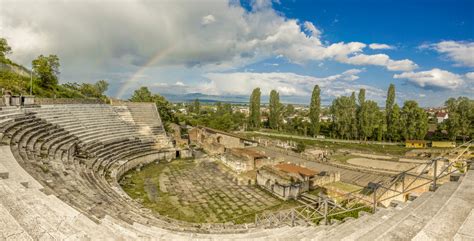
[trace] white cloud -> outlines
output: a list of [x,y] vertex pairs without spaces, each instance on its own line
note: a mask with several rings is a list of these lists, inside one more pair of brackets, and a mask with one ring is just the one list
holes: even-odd
[[[361,53],[366,45],[358,42],[340,43],[321,45],[320,32],[311,22],[304,22],[302,26],[294,19],[285,18],[271,8],[272,1],[264,0],[254,0],[253,9],[250,13],[239,5],[231,4],[226,0],[206,1],[199,4],[189,4],[185,1],[152,2],[148,1],[121,1],[119,5],[110,1],[51,1],[48,5],[32,0],[20,0],[16,1],[0,0],[2,7],[1,13],[2,19],[0,26],[14,50],[12,57],[23,63],[29,63],[33,57],[43,53],[57,53],[66,64],[81,62],[97,62],[89,65],[117,63],[123,65],[129,64],[141,66],[165,52],[162,57],[150,64],[155,65],[217,66],[222,69],[234,68],[273,56],[281,55],[296,63],[300,63],[310,60],[340,59],[352,54]],[[307,36],[302,30],[303,26],[312,36]],[[67,21],[57,21],[57,19],[67,19]],[[208,25],[201,29],[199,25]]]
[[[135,81],[144,68],[180,67],[189,68],[194,67],[206,72],[228,71],[276,56],[284,57],[293,63],[303,63],[314,60],[318,61],[331,60],[354,65],[373,65],[382,66],[392,71],[409,71],[417,67],[411,60],[393,60],[387,55],[367,55],[362,52],[367,44],[356,42],[322,43],[319,29],[310,22],[301,23],[296,19],[287,18],[273,9],[271,0],[256,0],[252,2],[252,8],[249,12],[234,1],[221,0],[203,1],[198,4],[191,4],[187,1],[141,1],[127,0],[119,2],[86,0],[82,1],[68,1],[52,0],[45,4],[41,1],[29,0],[0,0],[0,28],[13,49],[12,59],[28,66],[33,58],[41,54],[57,54],[61,62],[61,78],[65,81],[106,78],[112,81],[111,86],[123,80],[110,77],[117,72],[126,73],[133,72],[125,86],[134,86],[129,81]],[[120,96],[126,88],[116,87]],[[311,32],[309,37],[304,31]],[[57,21],[62,18],[68,21]]]
[[440,53],[444,54],[450,59],[456,63],[456,65],[463,66],[474,67],[474,42],[467,42],[447,41],[443,41],[438,43],[429,45],[427,43],[419,47],[422,48],[431,48],[435,50]]
[[392,60],[388,55],[384,54],[367,55],[365,54],[358,54],[350,57],[342,56],[339,61],[346,63],[356,65],[375,65],[387,67],[386,68],[391,71],[410,71],[419,67],[412,61],[407,59],[401,60]]
[[470,80],[474,80],[474,72],[469,72],[465,74],[466,78]]
[[201,24],[203,25],[207,25],[215,22],[216,20],[214,16],[212,15],[206,15],[208,16],[204,16],[201,20]]
[[175,85],[180,86],[185,86],[185,84],[183,82],[179,81],[178,80],[175,84]]
[[325,77],[317,77],[285,72],[275,72],[263,73],[245,72],[223,73],[209,73],[205,75],[209,82],[197,87],[197,91],[219,95],[229,94],[234,95],[248,95],[255,88],[260,87],[263,93],[269,93],[272,89],[276,89],[283,96],[305,96],[311,93],[313,86],[317,84],[331,92],[336,90],[340,91],[341,88],[349,88],[359,86],[349,82],[360,78],[356,75],[362,71],[358,69],[351,69],[342,73]]
[[418,86],[425,88],[433,88],[431,87],[446,89],[455,89],[461,86],[464,82],[463,77],[460,75],[436,68],[427,71],[415,72],[406,72],[399,74],[395,74],[393,78],[400,79],[406,79],[412,83]]
[[373,43],[369,45],[369,49],[370,48],[374,50],[390,49],[394,49],[396,47],[385,44]]
[[321,33],[321,31],[316,28],[313,23],[306,21],[304,23],[304,29],[312,34],[310,35],[314,37],[316,38],[320,38],[319,37]]

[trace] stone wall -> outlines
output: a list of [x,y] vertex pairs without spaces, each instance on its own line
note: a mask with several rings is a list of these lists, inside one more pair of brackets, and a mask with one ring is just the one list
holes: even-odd
[[299,195],[301,193],[309,190],[309,181],[298,183],[292,183],[291,181],[285,180],[274,174],[265,170],[261,169],[262,170],[257,171],[256,180],[257,185],[262,187],[271,192],[280,198],[284,200],[292,199],[296,199]]
[[322,175],[317,175],[310,180],[311,184],[311,188],[312,186],[313,188],[318,186],[320,187],[325,185],[331,183],[335,182],[340,181],[340,173],[338,172],[328,172],[330,173],[325,173]]
[[173,151],[165,151],[158,153],[147,155],[140,157],[134,159],[124,163],[114,170],[114,173],[111,175],[117,179],[115,180],[119,180],[123,174],[137,166],[141,164],[144,165],[148,164],[154,161],[161,160],[170,160],[176,158],[176,153],[173,149]]
[[34,103],[41,105],[46,105],[65,104],[105,104],[105,102],[99,99],[88,99],[68,98],[36,98]]

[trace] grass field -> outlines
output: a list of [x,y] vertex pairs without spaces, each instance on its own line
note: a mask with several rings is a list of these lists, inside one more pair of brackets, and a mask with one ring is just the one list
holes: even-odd
[[309,139],[301,138],[294,136],[273,136],[264,135],[256,133],[244,133],[247,138],[255,137],[259,137],[275,139],[286,141],[291,141],[300,142],[304,143],[307,147],[316,147],[330,149],[332,150],[347,149],[364,152],[378,154],[384,154],[400,156],[404,155],[406,152],[412,150],[401,145],[388,145],[365,143],[352,143],[342,142],[323,140]]

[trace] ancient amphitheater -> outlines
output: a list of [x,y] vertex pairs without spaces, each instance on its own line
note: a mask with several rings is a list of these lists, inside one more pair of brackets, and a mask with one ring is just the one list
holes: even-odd
[[366,214],[356,219],[347,219],[342,223],[314,226],[285,226],[266,228],[253,224],[242,225],[222,224],[195,224],[177,221],[163,216],[154,215],[126,195],[119,186],[118,180],[123,173],[139,164],[160,160],[170,160],[177,154],[165,133],[154,105],[143,103],[133,104],[129,103],[120,105],[83,104],[42,105],[28,108],[0,107],[0,240],[215,240],[360,240],[474,240],[474,172],[472,168],[457,181],[446,182],[434,192],[426,192],[414,200],[394,207],[380,208],[373,214]]

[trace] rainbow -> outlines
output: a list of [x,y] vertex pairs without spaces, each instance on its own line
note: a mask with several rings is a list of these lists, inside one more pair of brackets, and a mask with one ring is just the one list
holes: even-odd
[[148,67],[152,66],[165,57],[173,50],[175,49],[176,44],[174,44],[169,47],[165,49],[159,51],[142,66],[128,79],[125,82],[121,87],[117,93],[116,98],[118,99],[122,98],[126,91],[135,83],[139,80],[143,73]]

